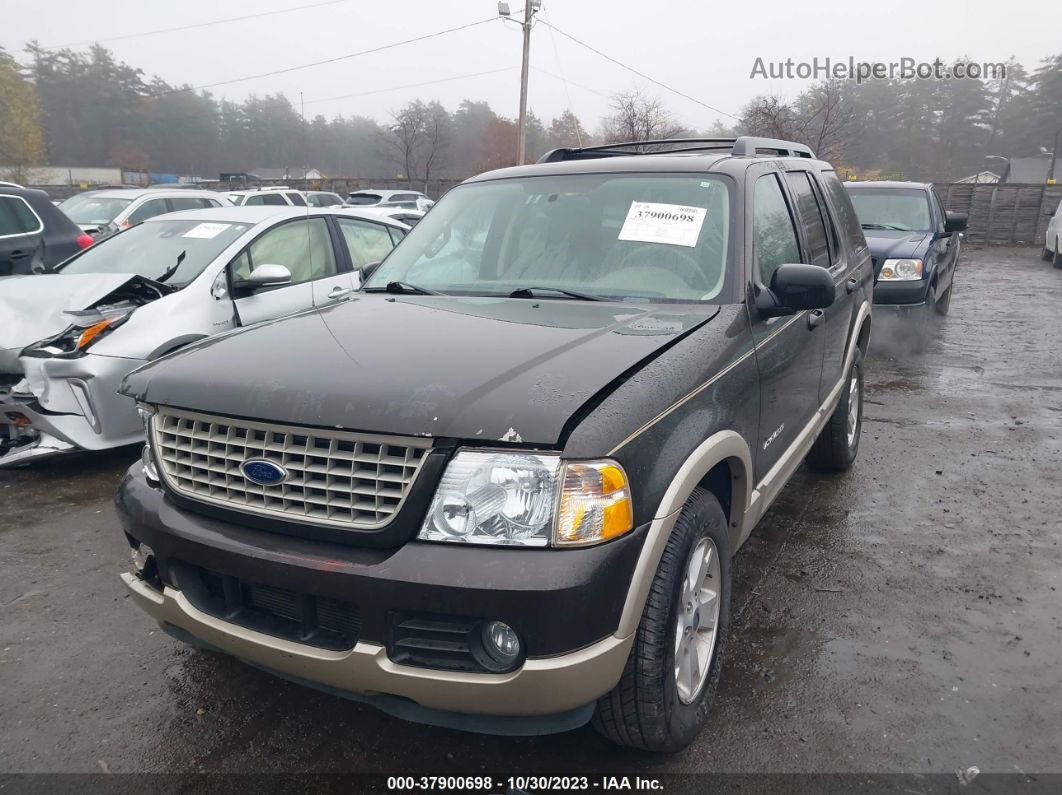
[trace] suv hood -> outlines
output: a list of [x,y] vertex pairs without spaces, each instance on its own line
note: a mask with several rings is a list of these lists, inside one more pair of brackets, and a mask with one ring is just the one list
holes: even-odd
[[125,380],[121,392],[149,402],[224,415],[309,426],[336,426],[358,431],[551,445],[559,443],[568,420],[600,391],[614,387],[617,378],[715,316],[720,308],[708,305],[652,306],[580,301],[438,296],[361,295],[353,301],[211,338],[134,371]]
[[926,252],[926,244],[931,236],[930,232],[913,232],[882,230],[865,230],[864,233],[872,256],[877,259],[921,258]]
[[28,345],[61,332],[71,324],[71,319],[63,313],[67,311],[82,311],[90,308],[132,280],[141,278],[125,274],[41,274],[5,278],[0,286],[0,341],[0,372],[4,371],[2,366]]

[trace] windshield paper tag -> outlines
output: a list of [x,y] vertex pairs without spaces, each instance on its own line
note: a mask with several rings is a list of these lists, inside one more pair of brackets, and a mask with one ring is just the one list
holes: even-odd
[[212,239],[225,230],[229,228],[230,224],[220,223],[200,223],[182,235],[185,238],[193,238]]
[[695,247],[707,212],[706,208],[691,207],[670,204],[652,203],[633,201],[618,237],[619,240],[669,244],[690,247]]

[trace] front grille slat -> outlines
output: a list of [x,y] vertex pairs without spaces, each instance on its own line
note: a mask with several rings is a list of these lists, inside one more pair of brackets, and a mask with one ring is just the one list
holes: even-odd
[[[319,524],[362,529],[385,527],[406,499],[432,441],[426,439],[387,437],[293,426],[284,426],[203,414],[160,406],[153,422],[154,446],[165,481],[178,494],[242,511]],[[282,466],[289,473],[284,482],[263,487],[246,479],[239,468],[243,461],[261,457]]]

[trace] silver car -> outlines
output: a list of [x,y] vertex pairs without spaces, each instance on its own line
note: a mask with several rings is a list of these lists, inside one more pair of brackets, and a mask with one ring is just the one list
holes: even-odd
[[133,401],[115,393],[124,376],[141,365],[220,332],[345,300],[360,286],[362,268],[385,257],[409,228],[391,219],[346,208],[231,207],[181,212],[157,217],[96,244],[58,266],[55,273],[6,277],[0,284],[0,406],[0,468],[38,458],[82,450],[97,450],[139,442],[143,430]]
[[78,194],[60,203],[59,208],[85,232],[97,240],[159,215],[177,211],[224,206],[229,203],[222,193],[197,189],[168,189],[164,188],[130,189],[97,190]]

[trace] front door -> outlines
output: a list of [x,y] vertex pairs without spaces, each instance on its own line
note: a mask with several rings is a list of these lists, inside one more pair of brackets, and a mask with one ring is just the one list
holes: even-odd
[[[336,254],[326,219],[321,217],[291,220],[274,226],[255,239],[229,266],[238,317],[242,326],[313,308],[315,284],[323,285],[340,280],[345,284],[350,285],[349,274],[339,274]],[[291,274],[291,283],[280,287],[260,289],[252,293],[240,293],[238,283],[247,280],[254,269],[264,264],[283,265]]]
[[821,310],[801,311],[793,315],[763,319],[755,307],[754,297],[759,291],[768,290],[773,274],[781,264],[803,262],[793,211],[787,200],[777,173],[769,172],[752,177],[751,203],[753,266],[749,305],[750,319],[761,382],[760,423],[757,448],[753,452],[755,476],[758,483],[779,460],[817,410],[824,351],[824,314]]

